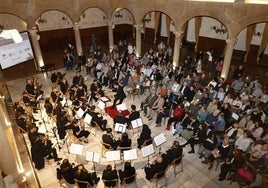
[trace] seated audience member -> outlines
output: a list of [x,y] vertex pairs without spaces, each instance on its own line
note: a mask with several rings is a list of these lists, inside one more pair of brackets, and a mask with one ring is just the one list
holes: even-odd
[[252,135],[251,135],[250,131],[246,130],[244,130],[244,133],[236,140],[235,144],[235,148],[240,150],[244,152],[247,152],[251,143],[252,143],[252,138],[251,140]]
[[150,181],[154,176],[157,173],[164,172],[166,169],[168,165],[166,158],[167,157],[164,157],[160,155],[158,155],[155,161],[147,167],[145,167],[145,169],[146,179]]
[[132,143],[131,138],[130,140],[127,133],[122,133],[122,136],[120,140],[119,141],[119,147],[122,148],[131,148]]
[[156,127],[160,127],[161,126],[161,122],[163,117],[168,117],[170,114],[172,104],[171,103],[168,98],[166,99],[165,100],[165,101],[161,109],[159,109],[159,112],[156,119]]
[[146,116],[147,114],[147,110],[148,110],[147,108],[152,106],[157,99],[158,96],[157,95],[155,90],[151,90],[153,91],[146,97],[144,101],[142,101],[140,106],[141,110],[143,110],[145,114]]
[[183,108],[181,104],[179,104],[172,110],[171,114],[173,115],[168,119],[167,127],[166,125],[166,130],[170,130],[171,123],[181,121],[183,118],[185,114],[185,109]]
[[73,184],[75,183],[74,178],[74,171],[73,164],[71,164],[67,158],[63,160],[61,165],[60,166],[60,173],[61,175],[67,183]]
[[259,143],[255,142],[255,145],[252,147],[250,152],[248,156],[247,154],[248,162],[249,162],[255,166],[253,167],[260,168],[264,163],[264,157],[268,152],[268,144],[262,143],[261,142]]
[[[90,132],[86,130],[82,130],[79,125],[79,120],[75,119],[73,122],[72,126],[73,134],[74,136],[80,139],[81,139],[86,143],[88,143],[88,137],[90,133]],[[85,139],[82,139],[83,138]]]
[[[81,165],[77,165],[74,169],[75,175],[75,179],[82,181],[86,181],[87,182],[92,186],[93,186],[99,182],[100,178],[98,178],[95,172],[93,173],[89,173],[86,168],[85,168],[83,164],[79,164]],[[88,185],[84,183],[78,182],[78,184],[79,188],[87,188],[88,186]]]
[[222,144],[217,147],[216,148],[212,150],[211,154],[203,161],[201,162],[204,164],[210,164],[209,169],[210,170],[212,169],[213,165],[215,159],[219,159],[223,161],[225,161],[227,158],[231,148],[229,144],[229,140],[228,137],[224,137]]
[[207,107],[207,110],[209,114],[214,112],[214,111],[218,110],[218,98],[217,100],[216,98],[212,100]]
[[[136,146],[140,149],[144,142],[144,141],[148,140],[152,138],[151,135],[151,131],[149,127],[147,127],[149,126],[145,124],[142,126],[142,130],[138,139],[137,138],[137,142],[138,146]],[[152,143],[147,143],[149,144],[153,143],[151,142]]]
[[254,128],[251,130],[251,134],[252,134],[254,140],[256,140],[260,139],[264,131],[263,124],[264,123],[260,120],[258,121],[256,121],[255,124]]
[[219,179],[217,180],[221,181],[225,180],[228,173],[229,172],[236,172],[236,170],[243,166],[243,165],[245,161],[243,156],[243,152],[242,151],[238,149],[234,149],[231,154],[231,155],[228,156],[226,161],[221,165],[221,171],[219,175]]
[[95,112],[95,107],[93,104],[88,111],[88,113],[92,118],[91,126],[92,124],[92,126],[96,126],[95,122],[96,123],[100,126],[100,128],[103,130],[101,131],[105,131],[106,130],[107,120],[102,118],[104,117],[99,114],[101,113]]
[[134,181],[135,180],[135,176],[134,176],[136,172],[135,168],[131,166],[131,163],[129,162],[125,162],[124,169],[125,170],[119,170],[118,172],[121,183],[122,183],[123,179],[126,178],[133,176],[133,178],[127,179],[125,183],[130,183]]
[[[103,171],[102,180],[109,181],[113,180],[117,180],[118,178],[117,170],[116,169],[112,169],[112,166],[111,165],[107,165],[105,170]],[[116,186],[117,181],[116,183],[116,181],[111,181],[113,182],[104,182],[104,185],[107,187],[112,187]]]
[[110,146],[115,150],[118,146],[119,145],[119,141],[114,139],[114,137],[112,133],[112,129],[111,128],[107,128],[106,131],[108,133],[104,134],[103,133],[102,139],[103,143],[104,143]]
[[194,146],[194,145],[202,143],[206,138],[207,134],[207,130],[205,125],[204,124],[200,124],[197,131],[194,134],[186,143],[182,145],[184,147],[189,144],[190,144],[191,148],[191,150],[187,153],[192,154],[190,153],[195,153]]
[[226,124],[226,122],[224,118],[224,115],[223,114],[219,114],[218,117],[218,119],[216,123],[215,124],[215,125],[212,130],[214,132],[217,134],[219,134],[224,133]]
[[217,138],[215,134],[210,131],[207,136],[205,140],[201,143],[201,147],[200,145],[198,152],[199,156],[199,158],[205,157],[205,159],[207,159],[211,153],[213,149],[214,150],[216,148],[217,144]]
[[55,162],[62,160],[60,159],[62,158],[58,158],[57,152],[55,148],[52,147],[53,144],[52,144],[51,140],[47,140],[49,139],[43,134],[38,132],[38,128],[34,125],[33,125],[29,127],[29,130],[28,135],[31,145],[31,153],[32,159],[35,164],[35,168],[39,170],[43,168],[44,168],[44,157],[46,157],[49,159],[53,159],[53,157]]
[[148,121],[152,120],[153,116],[154,116],[155,112],[159,112],[162,108],[165,101],[163,96],[160,92],[157,99],[158,100],[156,100],[152,106],[152,107],[149,108],[148,117],[147,115]]
[[205,121],[208,114],[206,105],[202,104],[204,105],[201,104],[201,106],[197,113],[197,120],[201,123]]
[[[181,147],[178,141],[174,141],[172,145],[166,152],[167,156],[166,154],[167,162],[169,164],[171,164],[174,160],[182,156],[183,150],[182,145]],[[177,164],[179,164],[181,160],[181,159],[177,160],[174,162]]]
[[208,106],[211,101],[210,97],[209,99],[209,94],[207,93],[205,93],[203,97],[199,100],[199,104],[205,105]]
[[234,143],[238,137],[242,134],[243,134],[243,131],[240,126],[238,122],[234,122],[229,128],[225,130],[225,137],[226,135],[229,139],[229,142],[232,143]]

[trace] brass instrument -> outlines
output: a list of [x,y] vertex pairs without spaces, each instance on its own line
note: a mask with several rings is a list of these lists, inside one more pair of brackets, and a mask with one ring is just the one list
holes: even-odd
[[42,87],[42,85],[39,85],[38,79],[40,78],[36,77],[32,77],[34,89],[35,89],[35,93],[39,93],[38,92]]

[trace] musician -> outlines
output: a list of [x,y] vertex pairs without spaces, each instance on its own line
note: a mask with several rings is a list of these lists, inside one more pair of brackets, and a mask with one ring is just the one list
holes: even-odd
[[[107,181],[111,180],[118,179],[117,169],[116,171],[116,169],[112,169],[112,166],[111,165],[107,165],[105,170],[103,171],[102,180],[109,180]],[[108,187],[114,187],[116,185],[116,181],[112,182],[104,182],[105,186]]]
[[[148,140],[152,138],[151,135],[151,131],[149,127],[147,126],[149,125],[143,124],[142,130],[140,135],[138,139],[137,140],[138,148],[141,149],[142,144],[143,146],[144,141]],[[147,143],[150,144],[152,143]]]
[[[98,124],[102,130],[103,131],[105,131],[106,130],[107,120],[103,119],[103,115],[102,117],[99,113],[95,112],[95,107],[93,104],[88,111],[88,113],[91,117],[92,115],[92,122],[94,122]],[[94,126],[93,124],[95,124],[90,123]]]
[[50,95],[53,102],[55,103],[59,101],[62,101],[63,99],[61,95],[61,93],[58,89],[54,89],[52,90]]
[[114,139],[114,137],[112,133],[112,129],[110,128],[106,129],[106,131],[108,133],[104,134],[103,133],[102,139],[103,143],[104,143],[111,146],[115,151],[117,147],[118,147],[119,143],[119,141]]
[[61,140],[63,140],[65,138],[66,134],[66,130],[69,129],[73,129],[72,125],[72,121],[70,117],[70,116],[67,111],[63,110],[61,112],[61,116],[58,118],[56,118],[60,120],[56,122],[57,127],[60,141]]
[[77,89],[76,92],[76,96],[78,99],[78,100],[82,101],[87,100],[87,93],[85,89],[84,89],[82,84],[79,84]]
[[50,98],[46,98],[45,100],[44,107],[47,115],[50,117],[53,115],[53,106],[50,101]]
[[136,110],[136,106],[132,104],[131,107],[131,111],[129,115],[128,122],[131,123],[131,121],[135,120],[139,118],[140,118],[140,112]]
[[127,133],[122,133],[121,139],[119,141],[119,147],[124,148],[130,148],[132,144],[131,138],[130,140]]
[[122,104],[123,101],[126,97],[126,95],[123,88],[119,83],[115,83],[114,86],[116,90],[115,98],[113,104],[112,108],[115,108],[117,102],[119,99],[119,104]]
[[[86,181],[89,182],[89,183],[92,187],[99,182],[100,178],[97,177],[96,172],[92,173],[89,173],[86,168],[85,168],[83,164],[81,164],[77,165],[74,169],[75,173],[75,179],[82,181]],[[79,188],[86,188],[88,187],[87,184],[79,182],[78,183]]]
[[126,184],[133,182],[135,180],[135,176],[134,176],[136,172],[135,168],[131,166],[131,163],[129,162],[125,162],[124,169],[123,171],[121,170],[118,171],[119,177],[122,184],[123,179],[126,178],[133,176],[133,180],[132,178],[130,179],[126,179],[128,180],[124,183],[128,183]]
[[46,158],[50,159],[54,158],[55,163],[56,162],[61,160],[63,158],[58,158],[57,152],[55,148],[52,148],[52,144],[51,140],[48,140],[47,136],[46,136],[43,134],[38,132],[38,128],[37,128],[34,123],[33,125],[29,127],[29,129],[28,136],[31,143],[31,151],[32,159],[35,164],[35,168],[36,168],[39,170],[43,168],[44,168],[44,157],[49,156]]
[[161,154],[163,155],[158,155],[156,159],[153,163],[148,166],[150,167],[145,167],[144,172],[145,170],[146,178],[146,179],[150,181],[154,176],[157,173],[164,172],[166,169],[168,165],[168,163],[166,159],[165,154]]
[[[172,163],[174,159],[181,157],[183,152],[183,147],[181,146],[180,145],[178,141],[174,141],[172,146],[166,151],[167,156],[167,160],[168,164],[171,164]],[[181,160],[181,159],[177,160],[176,159],[176,164],[179,164]]]
[[81,74],[80,76],[80,71],[76,71],[76,74],[73,78],[72,84],[74,85],[78,85],[83,83],[83,78]]
[[74,172],[75,174],[73,166],[75,164],[71,164],[67,158],[65,158],[62,162],[62,164],[60,166],[60,172],[61,176],[65,179],[64,180],[70,184],[75,184],[74,177]]
[[78,138],[81,139],[83,137],[84,137],[83,141],[85,142],[83,143],[88,143],[88,137],[90,133],[90,132],[86,130],[82,130],[79,125],[79,120],[75,119],[73,122],[72,127],[73,131],[73,135]]
[[25,91],[23,91],[23,95],[22,99],[23,103],[27,106],[31,106],[33,111],[33,113],[38,113],[36,112],[37,108],[37,103],[35,98],[31,98],[27,92]]
[[63,94],[66,98],[66,95],[69,89],[69,84],[66,78],[63,78],[63,79],[59,81],[60,90]]
[[126,124],[127,123],[127,119],[123,114],[121,110],[119,110],[118,113],[114,118],[114,125],[117,123],[122,124]]
[[[96,103],[98,99],[97,96],[99,94],[100,88],[98,87],[98,83],[97,79],[94,79],[93,82],[90,87],[91,97],[90,101],[91,100],[94,99],[95,101]],[[104,96],[104,93],[103,94]]]
[[26,88],[25,86],[27,92],[30,96],[35,98],[36,99],[39,95],[43,95],[44,92],[39,88],[37,81],[33,82],[31,79],[27,79],[26,86]]

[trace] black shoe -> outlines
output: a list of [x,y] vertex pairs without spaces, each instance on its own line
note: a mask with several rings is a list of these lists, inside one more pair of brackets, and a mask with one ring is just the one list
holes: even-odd
[[99,176],[95,182],[95,184],[99,184],[98,183],[100,180]]
[[219,178],[218,181],[222,181],[226,179],[224,178]]
[[61,158],[57,158],[53,160],[56,162],[61,161],[63,159]]
[[189,154],[196,153],[194,152],[196,151],[192,150],[188,152]]

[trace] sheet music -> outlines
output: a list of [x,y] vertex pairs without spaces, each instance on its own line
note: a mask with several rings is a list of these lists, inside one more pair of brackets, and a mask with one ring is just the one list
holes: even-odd
[[114,151],[107,151],[106,154],[106,161],[111,161],[120,160],[120,150],[116,150]]
[[151,144],[147,146],[142,148],[141,149],[143,157],[146,157],[154,153],[155,152],[154,149],[153,144]]
[[124,159],[125,161],[130,160],[137,159],[137,149],[130,149],[132,150],[127,150],[123,151]]
[[126,125],[117,123],[115,125],[115,129],[113,129],[117,132],[124,133],[126,129]]
[[232,118],[235,118],[233,119],[238,120],[239,118],[239,117],[236,113],[232,113]]
[[84,119],[84,120],[87,124],[91,124],[92,118],[92,116],[87,113]]
[[110,101],[110,99],[104,96],[105,97],[101,97],[100,100],[104,102],[106,102]]
[[78,144],[73,144],[75,143],[71,144],[70,148],[70,152],[71,154],[82,155],[83,151],[83,147],[85,146]]
[[120,110],[123,111],[127,110],[126,104],[124,103],[117,105],[116,107],[119,112]]
[[42,94],[40,94],[36,99],[36,101],[38,101],[42,98]]
[[67,101],[65,97],[64,97],[62,101],[59,102],[62,104],[63,108],[64,107]]
[[84,114],[84,110],[81,108],[79,108],[77,112],[77,117],[82,118],[82,117]]
[[154,141],[156,145],[157,146],[158,146],[164,143],[165,141],[166,143],[166,138],[164,134],[165,133],[162,133],[154,137]]
[[105,103],[104,102],[100,100],[97,106],[98,107],[102,110],[106,109],[105,108]]
[[99,163],[100,162],[101,154],[96,152],[87,151],[86,156],[86,160],[89,161]]
[[131,121],[132,128],[134,128],[134,129],[142,126],[143,124],[142,119],[140,118],[136,119]]

